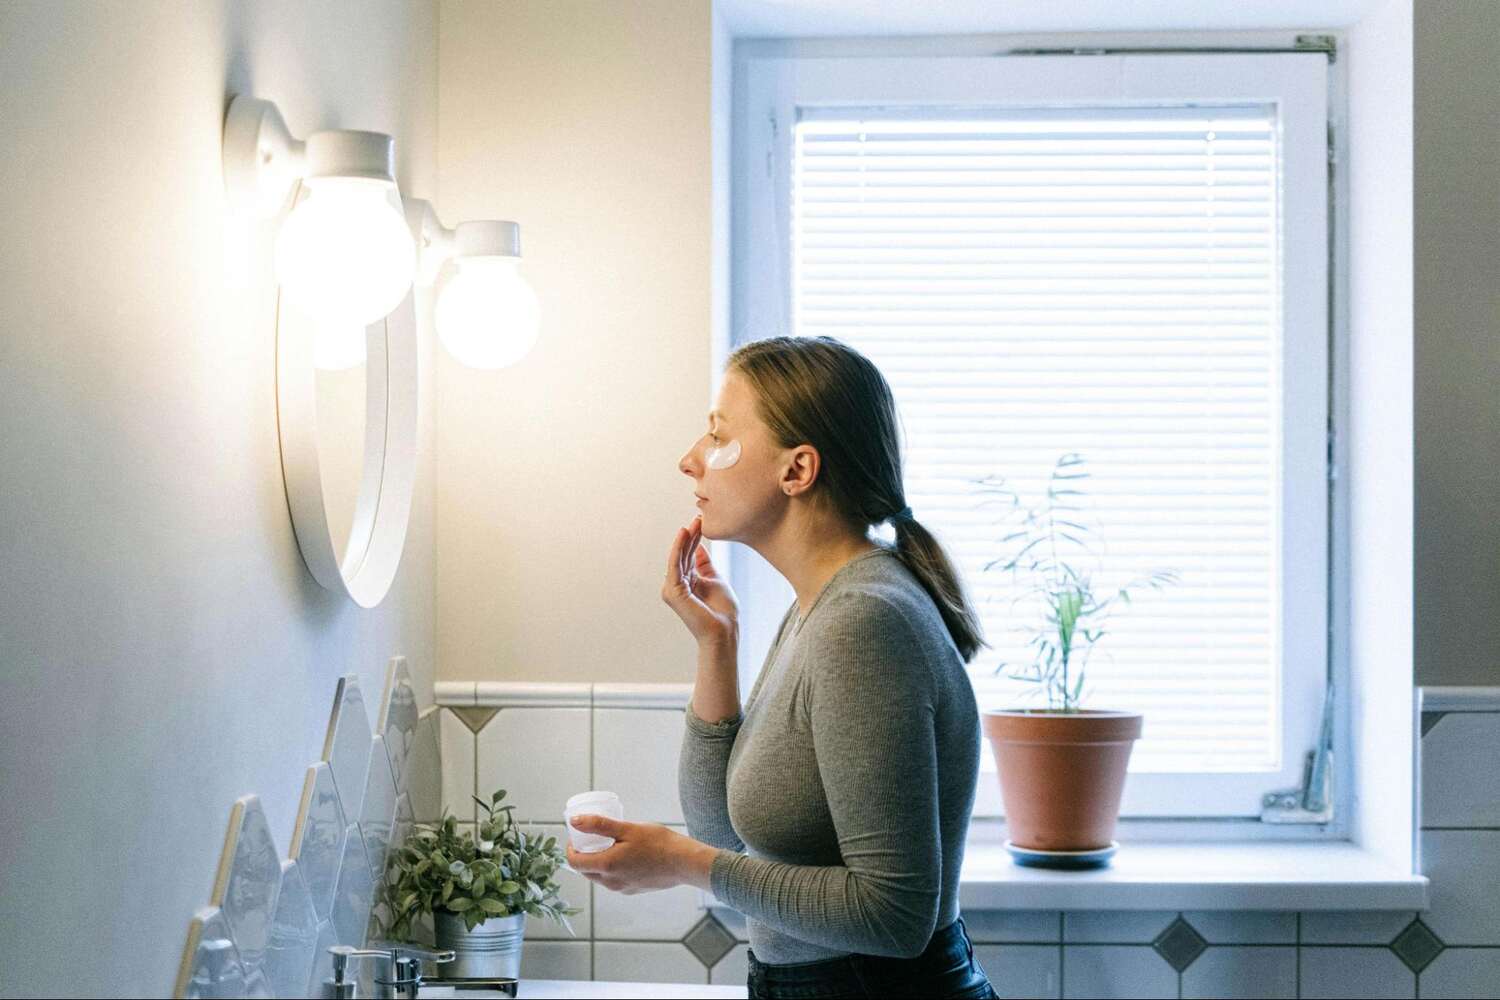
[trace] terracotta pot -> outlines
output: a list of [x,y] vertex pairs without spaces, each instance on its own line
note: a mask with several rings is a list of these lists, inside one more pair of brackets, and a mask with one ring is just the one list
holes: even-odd
[[1109,846],[1113,839],[1128,763],[1134,742],[1142,732],[1142,716],[1137,713],[1105,711],[1060,712],[1043,710],[1003,710],[983,713],[982,726],[996,759],[1010,840],[1019,847],[1050,851],[1098,850]]

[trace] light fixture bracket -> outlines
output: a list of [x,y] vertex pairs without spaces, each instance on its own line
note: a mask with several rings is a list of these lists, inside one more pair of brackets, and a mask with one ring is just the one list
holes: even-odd
[[223,172],[227,193],[241,208],[261,217],[271,216],[281,210],[304,169],[306,145],[292,136],[274,102],[239,94],[232,100],[226,115],[223,140]]

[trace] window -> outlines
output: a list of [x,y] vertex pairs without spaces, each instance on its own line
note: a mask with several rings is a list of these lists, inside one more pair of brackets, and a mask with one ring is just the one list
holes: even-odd
[[[1087,489],[1105,560],[1104,584],[1160,568],[1176,570],[1180,583],[1145,597],[1116,621],[1089,672],[1092,705],[1143,710],[1147,717],[1122,812],[1139,816],[1256,816],[1264,791],[1297,784],[1318,726],[1328,674],[1326,62],[1322,55],[1056,56],[987,59],[753,60],[736,138],[736,341],[778,333],[837,336],[872,357],[892,384],[905,426],[907,499],[960,563],[992,643],[970,666],[982,707],[1017,704],[1026,690],[993,671],[999,661],[1026,658],[1007,579],[981,568],[1001,554],[999,522],[974,480],[1001,474],[1026,502],[1039,498],[1057,456],[1077,451],[1089,462]],[[754,559],[735,567],[749,614],[777,620],[785,606]],[[747,629],[746,666],[758,668],[769,628],[758,622]],[[983,780],[978,812],[999,812],[993,780]]]

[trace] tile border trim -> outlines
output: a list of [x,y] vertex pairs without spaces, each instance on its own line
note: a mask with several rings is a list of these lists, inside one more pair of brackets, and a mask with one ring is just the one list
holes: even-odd
[[1500,686],[1429,686],[1417,688],[1420,711],[1427,712],[1500,712]]

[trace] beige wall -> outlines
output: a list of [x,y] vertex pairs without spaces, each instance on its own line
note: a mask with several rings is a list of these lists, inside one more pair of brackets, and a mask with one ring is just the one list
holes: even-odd
[[658,597],[673,531],[695,513],[690,482],[676,470],[677,459],[698,435],[711,401],[710,4],[705,0],[625,4],[606,0],[554,0],[499,3],[446,1],[441,5],[438,210],[447,224],[463,218],[505,217],[522,223],[525,269],[541,300],[542,334],[536,349],[518,365],[495,373],[463,369],[440,351],[438,370],[437,638],[443,679],[662,681],[690,679],[692,640]]
[[270,248],[227,226],[221,172],[221,132],[227,94],[244,91],[277,101],[297,136],[322,127],[367,127],[396,135],[402,190],[430,197],[436,175],[436,6],[401,0],[329,2],[58,2],[0,3],[0,197],[7,236],[0,274],[0,933],[0,995],[164,995],[171,989],[191,913],[206,904],[232,801],[258,792],[282,854],[287,851],[306,763],[318,758],[337,676],[354,671],[377,702],[388,657],[405,653],[422,689],[433,665],[432,406],[423,409],[417,491],[402,569],[383,605],[367,612],[317,586],[300,559],[283,489],[278,448]]
[[1500,251],[1500,74],[1495,67],[1500,45],[1500,5],[1482,0],[1415,4],[1415,465],[1415,642],[1416,682],[1421,685],[1500,684]]

